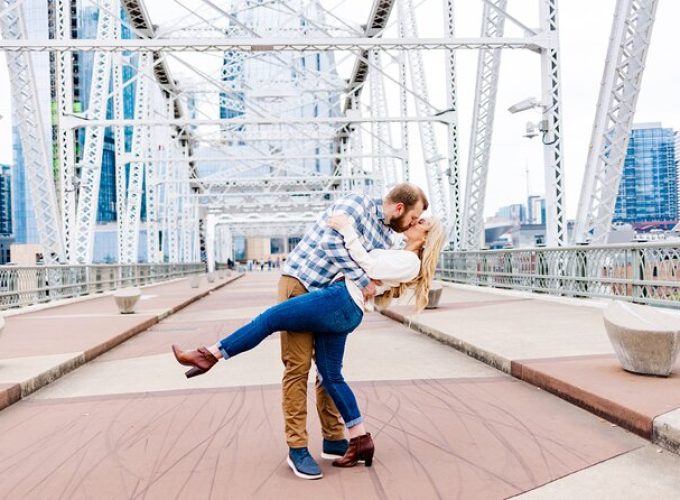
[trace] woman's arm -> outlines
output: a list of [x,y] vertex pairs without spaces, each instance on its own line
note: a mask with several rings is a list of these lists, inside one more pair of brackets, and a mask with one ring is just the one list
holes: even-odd
[[386,250],[367,252],[361,243],[358,235],[349,220],[344,215],[335,215],[328,219],[327,224],[338,231],[343,237],[345,246],[353,260],[364,269],[369,277],[376,280],[393,280],[401,282],[411,281],[419,272],[420,262],[417,256],[413,252],[401,250]]

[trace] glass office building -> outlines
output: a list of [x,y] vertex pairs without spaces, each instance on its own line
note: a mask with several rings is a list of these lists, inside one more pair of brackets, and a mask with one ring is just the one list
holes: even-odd
[[623,175],[620,182],[613,220],[614,222],[635,223],[678,220],[678,164],[675,150],[676,136],[672,128],[663,128],[660,123],[634,125],[629,142],[624,167]]

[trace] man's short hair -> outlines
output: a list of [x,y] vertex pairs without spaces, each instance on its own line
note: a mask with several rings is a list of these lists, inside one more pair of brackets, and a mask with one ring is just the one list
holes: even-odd
[[406,209],[410,210],[416,205],[418,201],[422,201],[423,206],[423,210],[427,210],[429,205],[427,198],[423,190],[415,184],[407,183],[400,183],[393,187],[386,196],[386,199],[394,203],[403,203]]

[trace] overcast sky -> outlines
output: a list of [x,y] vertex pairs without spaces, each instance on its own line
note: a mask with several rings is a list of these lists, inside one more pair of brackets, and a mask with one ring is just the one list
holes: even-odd
[[[560,9],[563,115],[563,145],[567,216],[571,218],[575,215],[610,31],[615,0],[561,0]],[[503,52],[487,193],[486,214],[491,216],[499,206],[525,201],[528,184],[531,194],[544,194],[542,148],[538,137],[531,140],[522,137],[526,122],[539,120],[538,110],[512,115],[506,111],[509,106],[527,97],[540,97],[540,57],[533,52],[513,50]],[[662,122],[664,126],[680,130],[680,60],[677,54],[677,21],[680,17],[680,1],[660,0],[641,93],[637,103],[636,122]],[[461,168],[464,172],[467,163],[477,52],[460,50],[457,54]],[[4,58],[0,53],[0,116],[0,163],[12,163],[11,120],[8,75]],[[461,37],[479,36],[482,0],[459,0],[456,5],[457,35]],[[445,86],[442,51],[434,51],[425,58],[431,101],[445,104]],[[427,0],[416,4],[421,36],[440,36],[442,16],[441,0]],[[508,0],[509,12],[527,25],[535,27],[538,20],[538,0]],[[161,25],[183,13],[181,8],[164,0],[146,0],[153,22]],[[321,2],[331,6],[338,5],[337,12],[344,16],[354,16],[359,22],[367,16],[367,0]],[[437,125],[440,151],[446,151],[444,127]],[[522,36],[517,28],[507,21],[506,36]],[[421,157],[415,150],[411,155],[415,170]],[[412,147],[417,145],[417,135],[414,126]],[[415,175],[415,180],[423,182],[421,172]]]

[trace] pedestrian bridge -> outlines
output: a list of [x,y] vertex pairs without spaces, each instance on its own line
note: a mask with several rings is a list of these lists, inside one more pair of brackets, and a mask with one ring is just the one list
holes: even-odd
[[[0,432],[4,440],[0,452],[2,498],[241,498],[505,498],[517,495],[529,498],[672,498],[680,489],[680,458],[671,451],[679,442],[680,378],[639,377],[623,371],[618,365],[601,323],[603,301],[447,283],[438,308],[414,315],[410,304],[394,304],[385,314],[369,313],[358,330],[349,337],[344,369],[377,443],[373,468],[337,469],[322,461],[323,480],[310,482],[297,479],[288,468],[281,413],[279,342],[276,334],[253,351],[222,363],[206,374],[188,381],[170,353],[171,343],[192,347],[213,342],[275,302],[278,273],[265,271],[217,275],[211,284],[205,275],[194,289],[189,276],[143,285],[135,314],[119,315],[110,291],[5,311],[6,326],[0,335]],[[320,429],[310,400],[310,451],[318,459],[321,444]]]

